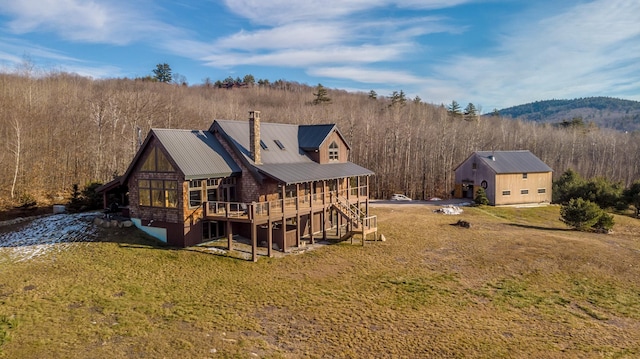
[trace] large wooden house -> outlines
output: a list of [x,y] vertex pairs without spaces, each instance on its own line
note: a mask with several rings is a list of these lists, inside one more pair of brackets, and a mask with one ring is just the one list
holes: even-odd
[[119,182],[129,188],[129,213],[134,225],[169,245],[184,247],[219,238],[227,238],[231,250],[234,234],[251,240],[254,260],[256,260],[256,247],[261,244],[266,245],[270,256],[273,246],[284,251],[293,246],[299,246],[302,237],[311,241],[326,237],[328,232],[346,236],[359,232],[365,238],[367,234],[376,232],[376,217],[369,215],[368,184],[371,171],[348,161],[350,147],[336,125],[300,125],[260,123],[259,111],[250,111],[249,121],[215,120],[208,130],[152,129]]
[[491,205],[527,204],[540,203],[550,203],[552,198],[552,169],[529,151],[523,150],[519,151],[475,151],[455,169],[455,179],[454,198],[474,198],[478,188],[483,187]]

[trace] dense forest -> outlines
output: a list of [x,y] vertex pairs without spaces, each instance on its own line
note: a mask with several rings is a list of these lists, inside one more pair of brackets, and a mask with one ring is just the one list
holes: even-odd
[[306,124],[336,123],[351,145],[351,160],[376,172],[371,182],[372,198],[387,198],[393,193],[404,193],[414,198],[424,198],[432,196],[448,197],[453,187],[453,169],[475,150],[530,150],[553,168],[557,177],[570,167],[586,178],[600,176],[627,185],[640,178],[640,131],[626,133],[578,123],[563,127],[498,117],[453,116],[445,106],[426,103],[418,98],[407,100],[401,90],[387,96],[378,96],[374,93],[352,93],[280,80],[225,87],[208,84],[190,86],[144,80],[120,79],[97,80],[66,73],[50,73],[44,76],[5,73],[0,76],[0,205],[15,205],[30,198],[42,203],[68,198],[74,183],[82,187],[92,181],[105,182],[124,172],[150,128],[207,129],[214,119],[247,120],[249,110],[260,110],[263,122]]
[[607,97],[589,97],[570,100],[546,100],[520,105],[499,110],[501,116],[530,121],[551,123],[564,121],[568,119],[580,119],[584,122],[592,122],[598,126],[626,131],[640,130],[640,102]]

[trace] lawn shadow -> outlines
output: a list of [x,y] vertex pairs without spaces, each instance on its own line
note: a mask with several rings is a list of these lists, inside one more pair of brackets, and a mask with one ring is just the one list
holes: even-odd
[[547,227],[531,225],[520,224],[516,223],[510,223],[507,225],[511,226],[523,228],[540,230],[553,231],[571,231],[574,229],[567,228]]

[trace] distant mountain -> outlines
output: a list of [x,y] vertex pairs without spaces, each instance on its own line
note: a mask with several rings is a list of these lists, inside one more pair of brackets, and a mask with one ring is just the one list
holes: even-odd
[[570,100],[553,100],[539,101],[498,110],[501,116],[537,122],[552,123],[560,123],[564,121],[570,121],[575,118],[582,118],[584,122],[592,122],[601,127],[610,128],[623,131],[629,131],[640,130],[640,102],[606,97],[590,97]]

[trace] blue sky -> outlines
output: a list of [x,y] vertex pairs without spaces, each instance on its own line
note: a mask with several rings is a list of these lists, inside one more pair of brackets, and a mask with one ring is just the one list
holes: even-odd
[[136,77],[150,75],[157,64],[168,62],[174,73],[185,77],[189,84],[200,84],[206,77],[215,80],[252,74],[257,79],[280,79],[353,91],[375,91],[384,97],[402,89],[410,98],[418,96],[425,102],[439,104],[457,100],[463,107],[471,101],[484,112],[539,100],[600,96],[609,96],[640,101],[640,0],[403,0],[223,0],[217,1],[107,0],[0,0],[0,71],[12,73],[28,62],[41,71],[61,70],[95,78]]

